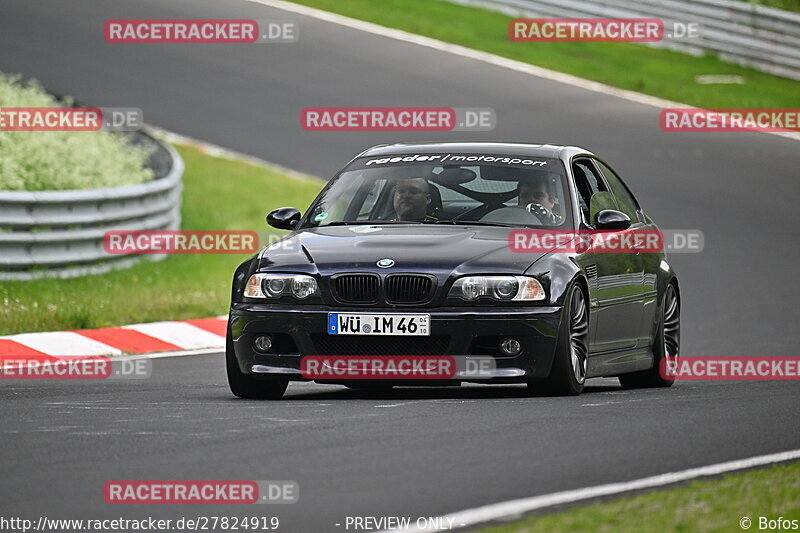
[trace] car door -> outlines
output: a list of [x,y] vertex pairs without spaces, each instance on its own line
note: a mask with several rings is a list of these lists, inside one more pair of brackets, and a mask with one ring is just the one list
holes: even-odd
[[[641,265],[642,276],[639,288],[639,297],[641,301],[641,311],[637,336],[639,346],[649,346],[652,342],[651,336],[653,331],[652,324],[655,316],[657,305],[657,284],[658,272],[660,268],[661,254],[651,251],[636,251]],[[632,221],[631,230],[640,231],[644,230],[653,231],[658,229],[654,223],[645,217],[636,198],[613,169],[602,160],[596,159],[595,161],[616,200],[619,210],[628,215]]]
[[[600,352],[633,348],[637,343],[641,324],[642,304],[642,261],[637,253],[586,252],[579,259],[589,280],[591,313],[595,316],[590,342],[593,352]],[[593,159],[588,157],[573,159],[572,169],[580,195],[583,199],[581,209],[585,229],[593,230],[594,214],[603,209],[619,209],[618,204]],[[591,195],[586,202],[586,195]]]

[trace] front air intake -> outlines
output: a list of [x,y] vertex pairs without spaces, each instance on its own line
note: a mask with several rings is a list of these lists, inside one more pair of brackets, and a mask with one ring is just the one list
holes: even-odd
[[345,274],[334,277],[331,283],[334,295],[337,300],[343,303],[373,303],[377,302],[379,294],[380,279],[376,274]]
[[434,286],[434,278],[423,275],[401,274],[393,274],[386,277],[385,288],[385,295],[386,301],[390,303],[407,304],[421,304],[430,300]]

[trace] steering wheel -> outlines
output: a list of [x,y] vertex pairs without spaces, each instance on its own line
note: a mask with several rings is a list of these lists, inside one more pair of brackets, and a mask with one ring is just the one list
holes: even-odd
[[549,225],[557,225],[558,221],[556,216],[553,212],[542,205],[538,203],[529,203],[525,208],[528,212],[534,214],[538,218],[544,222]]

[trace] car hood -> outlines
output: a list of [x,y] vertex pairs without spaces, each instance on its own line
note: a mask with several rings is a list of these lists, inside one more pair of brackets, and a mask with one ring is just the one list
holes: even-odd
[[[318,272],[323,275],[349,271],[404,272],[422,272],[447,277],[453,274],[459,275],[477,273],[521,274],[546,253],[514,253],[508,247],[510,228],[443,225],[356,225],[303,229],[262,250],[259,268],[271,270],[281,269]],[[392,267],[384,269],[377,267],[377,261],[389,258],[395,262]]]

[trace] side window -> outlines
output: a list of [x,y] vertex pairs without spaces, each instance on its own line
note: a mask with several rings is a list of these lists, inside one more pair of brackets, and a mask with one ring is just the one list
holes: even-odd
[[617,174],[609,167],[600,161],[596,161],[603,174],[610,186],[619,206],[620,210],[630,217],[635,223],[638,219],[637,213],[639,206],[636,200],[627,188],[622,182]]
[[602,192],[607,192],[607,188],[604,182],[598,176],[595,168],[588,160],[582,159],[574,161],[572,166],[576,187],[578,191],[579,208],[583,214],[584,222],[590,223],[590,215],[589,208],[591,204],[591,198],[595,193]]

